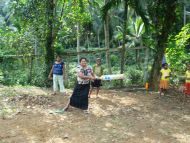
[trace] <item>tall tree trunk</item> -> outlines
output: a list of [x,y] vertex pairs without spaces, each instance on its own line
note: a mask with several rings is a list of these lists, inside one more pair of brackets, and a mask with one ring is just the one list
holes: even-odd
[[37,37],[35,37],[35,41],[34,50],[34,56],[35,54],[34,60],[34,64],[37,65],[39,64],[39,60],[38,59],[39,55],[38,46],[38,41]]
[[[111,74],[112,73],[111,68],[110,53],[109,49],[110,49],[109,33],[109,17],[107,12],[105,19],[104,24],[105,40],[105,46],[107,50],[106,51],[106,61],[108,69],[108,73]],[[105,3],[109,2],[107,1],[109,0],[105,0]]]
[[86,38],[87,42],[87,49],[91,48],[90,47],[90,45],[89,34],[87,32],[87,38],[86,36],[87,40]]
[[[123,22],[124,20],[123,27],[123,40],[121,52],[121,63],[120,67],[121,65],[120,72],[122,74],[123,74],[125,69],[125,65],[126,57],[125,58],[126,52],[126,46],[125,48],[126,40],[126,36],[127,22],[128,8],[128,0],[125,0],[124,3],[124,17]],[[121,88],[123,85],[123,80],[121,80]]]
[[97,37],[98,43],[98,48],[100,48],[100,30],[98,29]]
[[159,41],[157,45],[157,52],[155,53],[153,65],[151,71],[151,73],[149,79],[150,88],[154,90],[157,90],[158,88],[159,77],[162,63],[162,61],[165,51],[166,47],[165,49],[165,41]]
[[135,55],[136,65],[138,62],[138,49],[136,49],[135,51]]
[[69,80],[68,82],[69,78],[69,70],[70,72],[69,67],[69,60],[70,59],[66,58],[66,62],[65,71],[65,86],[68,87],[69,85]]
[[[176,12],[177,0],[169,0],[165,1],[163,0],[159,0],[155,2],[154,12],[153,10],[152,13],[152,19],[154,20],[155,24],[154,24],[156,31],[156,40],[157,42],[155,48],[156,52],[155,53],[153,65],[151,71],[150,77],[149,78],[150,88],[154,90],[157,89],[158,89],[158,85],[160,72],[162,61],[166,48],[167,40],[170,33],[174,25],[176,18]],[[162,11],[162,13],[159,12]]]
[[80,59],[80,53],[79,55],[80,49],[80,25],[78,21],[77,26],[77,54],[78,64]]
[[45,48],[46,46],[46,54],[45,59],[47,68],[46,73],[46,75],[47,77],[51,68],[52,63],[54,59],[54,53],[53,38],[53,25],[54,9],[54,1],[52,0],[48,0],[47,3],[47,7],[46,11],[47,15],[47,30],[46,43]]
[[28,65],[30,66],[29,70],[28,79],[28,83],[30,84],[32,80],[33,67],[33,63],[34,57],[32,55],[29,60],[30,64]]
[[139,48],[137,51],[137,63],[140,68],[140,61],[141,63],[140,54],[141,50]]
[[145,49],[145,58],[143,72],[143,83],[145,84],[147,82],[148,78],[148,68],[149,54],[149,49],[147,46]]

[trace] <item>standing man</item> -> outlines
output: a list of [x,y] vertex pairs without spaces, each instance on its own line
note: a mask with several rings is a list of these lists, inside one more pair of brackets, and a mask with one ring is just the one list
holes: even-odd
[[104,70],[101,64],[101,60],[102,59],[98,58],[96,59],[96,63],[93,67],[94,74],[97,79],[95,79],[95,80],[91,82],[91,89],[89,95],[89,99],[90,97],[90,96],[94,88],[96,88],[96,97],[98,97],[100,88],[101,85],[102,87],[101,79],[98,79],[99,76],[100,78],[103,74],[103,70]]
[[48,77],[50,79],[52,79],[52,74],[53,76],[53,88],[54,92],[53,95],[56,95],[56,93],[58,90],[59,87],[60,92],[65,94],[64,81],[64,72],[65,68],[64,63],[59,55],[57,55],[56,58],[56,60],[53,65]]

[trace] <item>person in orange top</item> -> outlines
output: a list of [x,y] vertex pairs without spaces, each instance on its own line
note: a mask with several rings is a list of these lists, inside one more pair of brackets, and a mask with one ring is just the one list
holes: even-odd
[[190,63],[188,64],[187,65],[187,70],[185,74],[186,81],[185,84],[185,92],[184,90],[185,94],[190,95]]
[[164,95],[165,91],[169,88],[169,78],[171,75],[171,71],[168,67],[168,64],[166,63],[161,66],[163,67],[160,72],[161,74],[161,78],[159,88],[160,86],[160,95]]

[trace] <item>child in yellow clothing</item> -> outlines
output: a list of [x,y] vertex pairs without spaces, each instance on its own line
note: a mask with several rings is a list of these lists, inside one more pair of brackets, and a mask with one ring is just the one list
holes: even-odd
[[187,65],[187,70],[185,74],[186,81],[185,84],[185,94],[190,95],[190,64]]
[[160,72],[161,74],[160,87],[159,85],[160,89],[160,95],[164,95],[164,93],[169,87],[169,78],[171,75],[171,71],[168,67],[168,64],[166,63],[161,66],[163,67]]

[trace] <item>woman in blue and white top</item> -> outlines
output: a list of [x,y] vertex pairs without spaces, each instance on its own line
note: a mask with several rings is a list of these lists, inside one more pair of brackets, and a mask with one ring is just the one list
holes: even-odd
[[80,109],[84,110],[85,113],[88,113],[88,97],[90,86],[90,80],[94,80],[95,78],[91,67],[87,65],[87,59],[85,58],[81,58],[80,60],[80,64],[81,65],[77,66],[76,74],[77,72],[77,82],[74,89],[73,94],[72,94],[69,102],[65,109],[66,110],[68,109],[69,105]]
[[64,73],[64,69],[65,69],[64,63],[59,55],[57,55],[56,58],[56,60],[53,65],[48,77],[50,79],[52,79],[52,73],[53,75],[53,84],[54,96],[58,90],[58,85],[60,89],[61,94],[62,93],[65,93],[64,82],[64,75],[63,77]]

